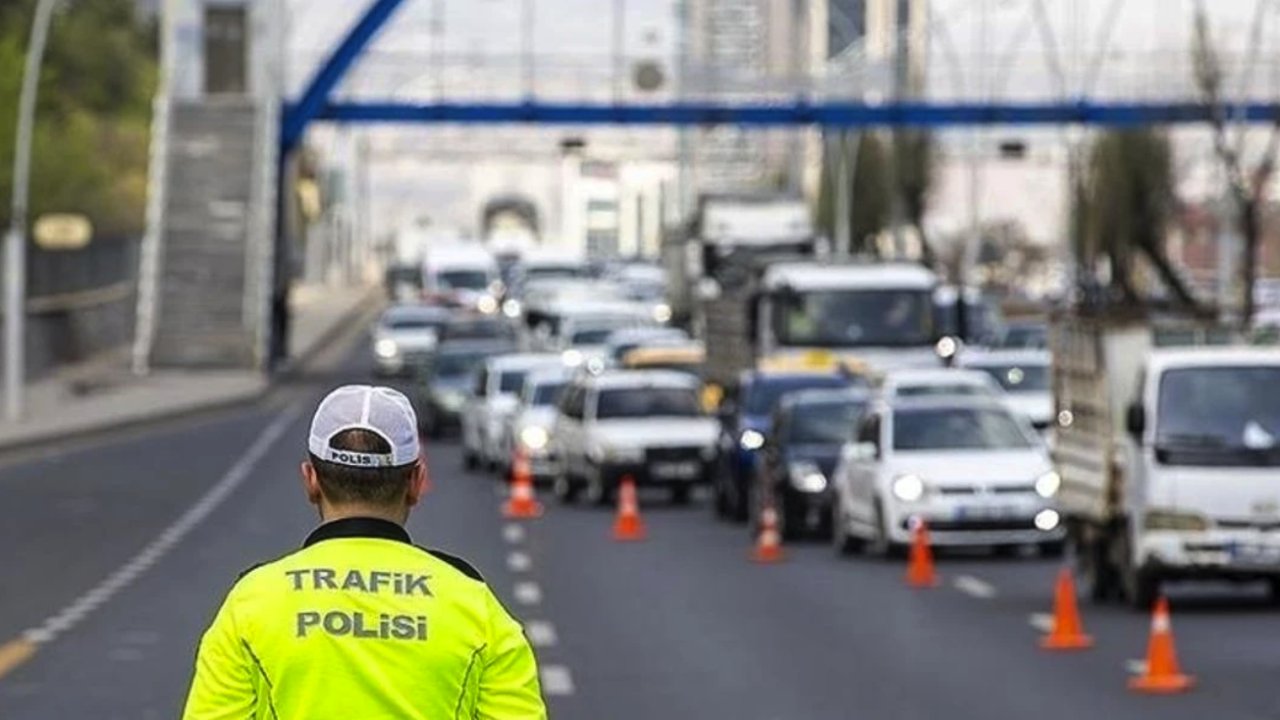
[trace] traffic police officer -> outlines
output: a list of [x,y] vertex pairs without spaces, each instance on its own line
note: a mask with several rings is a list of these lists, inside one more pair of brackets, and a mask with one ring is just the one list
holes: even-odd
[[426,470],[420,456],[415,413],[403,394],[387,388],[346,385],[323,399],[312,421],[309,443],[310,459],[301,466],[307,498],[318,508],[322,523],[296,552],[248,571],[235,584],[200,644],[194,678],[183,717],[188,720],[243,719],[299,720],[384,718],[441,720],[445,718],[545,719],[534,656],[519,624],[513,620],[473,568],[458,558],[413,546],[403,524],[426,487]]

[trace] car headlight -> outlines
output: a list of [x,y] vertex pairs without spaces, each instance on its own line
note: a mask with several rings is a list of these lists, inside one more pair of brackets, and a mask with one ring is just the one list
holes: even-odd
[[543,428],[539,426],[526,426],[520,433],[520,439],[522,444],[530,450],[539,451],[545,448],[549,441],[549,433]]
[[465,394],[455,391],[442,392],[438,397],[442,406],[450,410],[459,410],[465,402]]
[[664,303],[655,306],[652,312],[652,316],[655,321],[661,324],[669,322],[672,317],[672,310],[670,306]]
[[925,487],[923,480],[918,475],[909,474],[896,477],[892,483],[891,490],[894,496],[898,499],[904,502],[914,502],[920,499],[924,495]]
[[502,313],[509,318],[515,319],[521,315],[522,309],[521,303],[514,299],[508,299],[502,303]]
[[477,308],[481,313],[488,314],[494,314],[498,309],[498,301],[491,295],[483,295],[477,302]]
[[387,359],[393,358],[397,355],[399,351],[397,343],[393,340],[385,338],[377,341],[374,348],[375,352],[380,358]]
[[1037,494],[1046,499],[1050,499],[1056,496],[1061,486],[1061,477],[1056,471],[1049,471],[1037,478],[1034,485]]
[[741,448],[748,451],[754,451],[760,449],[765,443],[765,436],[760,432],[753,429],[747,429],[742,432],[739,442]]
[[583,353],[576,349],[570,349],[562,352],[562,362],[566,367],[575,368],[581,366],[585,359]]
[[817,465],[811,462],[797,462],[790,465],[789,469],[790,481],[794,488],[803,492],[817,493],[826,489],[828,481],[825,475]]
[[1209,530],[1210,522],[1205,516],[1195,513],[1182,512],[1173,510],[1157,510],[1148,510],[1144,518],[1144,528],[1148,530],[1197,531]]

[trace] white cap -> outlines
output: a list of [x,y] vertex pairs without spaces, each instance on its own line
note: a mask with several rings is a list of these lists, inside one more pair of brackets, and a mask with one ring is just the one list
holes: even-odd
[[[348,385],[336,389],[322,400],[316,411],[311,424],[309,443],[310,452],[322,460],[346,466],[361,468],[405,466],[417,460],[420,452],[416,415],[409,400],[401,393],[391,388],[362,385]],[[368,431],[384,439],[391,448],[391,453],[367,453],[331,448],[331,441],[337,435],[352,429]]]

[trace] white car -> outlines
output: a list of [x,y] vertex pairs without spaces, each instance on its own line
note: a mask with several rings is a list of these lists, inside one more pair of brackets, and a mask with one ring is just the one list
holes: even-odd
[[1050,370],[1051,356],[1048,350],[1026,349],[1000,350],[968,350],[960,356],[960,363],[962,367],[985,372],[1004,388],[1007,405],[1028,418],[1036,429],[1043,432],[1050,427],[1054,416],[1054,405],[1050,383]]
[[562,315],[550,349],[561,353],[565,363],[572,367],[582,366],[595,371],[603,370],[606,363],[607,341],[614,332],[621,328],[652,326],[652,321],[642,308],[629,303],[595,303],[590,308]]
[[612,371],[599,375],[583,373],[563,392],[552,432],[552,445],[560,461],[554,487],[557,495],[563,502],[573,502],[584,489],[590,502],[607,505],[622,479],[629,476],[638,484],[669,488],[674,503],[688,502],[694,486],[708,482],[717,457],[718,422],[704,413],[699,400],[699,381],[686,374],[669,371]]
[[377,373],[384,376],[406,374],[422,363],[437,346],[441,330],[448,321],[449,315],[445,309],[414,304],[399,304],[389,308],[380,316],[371,333],[372,352]]
[[1012,547],[1035,544],[1051,555],[1061,551],[1065,531],[1054,503],[1061,481],[1052,467],[1047,450],[1028,422],[997,400],[974,397],[936,397],[879,402],[861,420],[853,442],[844,447],[834,475],[833,529],[835,546],[844,555],[861,548],[876,554],[900,553],[910,542],[915,519],[924,520],[933,545]]
[[490,358],[477,372],[470,392],[460,414],[460,424],[464,464],[470,469],[482,464],[490,468],[504,466],[509,459],[502,457],[503,448],[500,443],[504,426],[509,416],[517,409],[519,393],[527,373],[539,368],[560,366],[560,360],[557,356],[545,354],[508,354]]
[[993,398],[1001,398],[1004,394],[999,384],[983,371],[939,368],[935,369],[906,369],[890,371],[884,374],[879,383],[880,396],[886,400],[939,396],[971,396]]
[[[550,480],[556,475],[557,459],[551,445],[551,436],[557,413],[557,403],[562,392],[569,382],[573,372],[563,366],[532,370],[526,377],[522,387],[517,407],[504,424],[500,442],[503,458],[513,458],[517,451],[523,452],[527,458],[531,472],[535,480]],[[511,468],[507,462],[506,474],[509,478]]]

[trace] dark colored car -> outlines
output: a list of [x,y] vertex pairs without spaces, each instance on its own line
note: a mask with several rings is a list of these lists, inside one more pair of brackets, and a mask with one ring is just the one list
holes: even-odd
[[777,513],[781,533],[785,539],[795,539],[807,534],[829,536],[831,528],[833,489],[830,485],[842,448],[852,437],[857,423],[865,411],[870,399],[870,392],[864,389],[808,390],[788,394],[780,400],[774,413],[772,427],[761,455],[754,500],[758,507],[770,502]]
[[772,413],[777,401],[787,393],[809,389],[839,389],[865,383],[860,377],[836,373],[798,372],[794,373],[752,371],[743,374],[736,393],[727,396],[721,407],[720,467],[714,481],[714,506],[717,516],[745,523],[749,514],[748,486],[756,471],[756,458],[771,428]]
[[998,347],[1013,349],[1046,349],[1048,345],[1048,329],[1046,323],[1033,321],[1016,321],[1007,323],[1002,331]]
[[514,351],[516,346],[512,342],[488,340],[453,340],[441,344],[437,349],[419,368],[414,390],[420,430],[432,437],[439,437],[446,433],[459,430],[460,414],[476,372],[489,357]]

